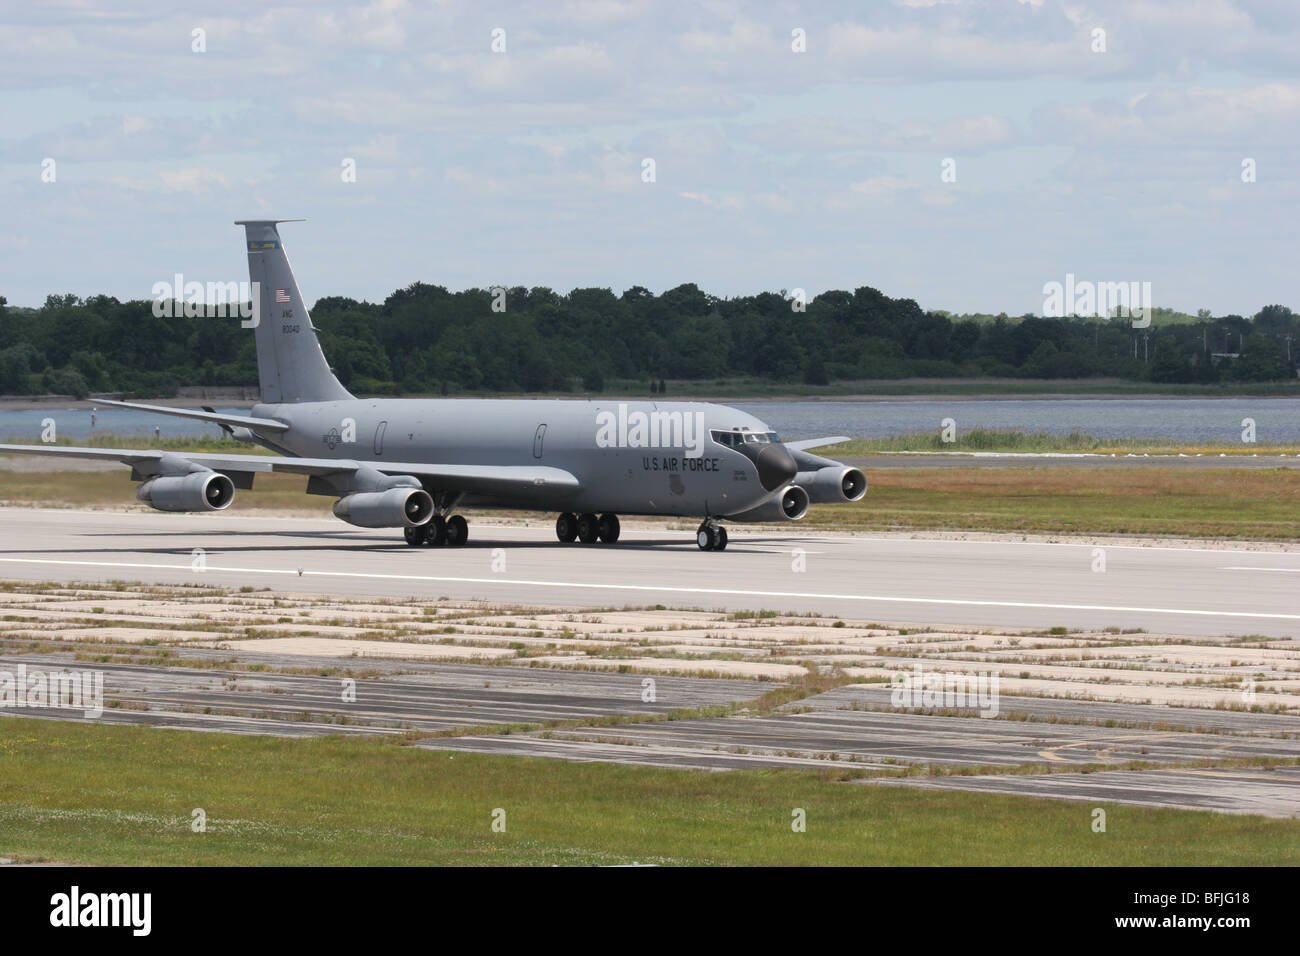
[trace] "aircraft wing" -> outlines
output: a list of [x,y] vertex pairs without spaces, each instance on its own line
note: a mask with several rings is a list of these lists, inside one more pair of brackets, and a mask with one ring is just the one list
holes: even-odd
[[274,432],[285,432],[290,427],[285,423],[277,420],[204,411],[196,411],[189,409],[99,399],[94,403],[104,405],[204,421],[222,425],[234,425]]
[[783,443],[788,450],[795,451],[804,451],[808,449],[832,445],[852,440],[846,436],[834,436],[832,437],[827,437],[794,441],[787,441]]
[[536,487],[579,488],[581,482],[567,470],[544,466],[519,466],[409,463],[344,459],[324,459],[258,455],[181,453],[161,450],[135,450],[46,445],[22,445],[0,444],[0,455],[20,454],[116,461],[130,465],[140,477],[158,474],[188,462],[219,472],[251,475],[258,473],[284,473],[314,476],[341,475],[367,468],[389,475],[413,475],[436,487],[489,495],[509,494]]

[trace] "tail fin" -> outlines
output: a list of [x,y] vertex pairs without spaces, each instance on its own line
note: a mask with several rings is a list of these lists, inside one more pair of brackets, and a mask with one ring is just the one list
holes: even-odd
[[347,400],[353,397],[338,381],[330,369],[321,349],[304,300],[300,293],[278,234],[277,223],[296,220],[248,220],[235,223],[245,226],[250,276],[255,296],[260,294],[255,340],[262,402],[270,404]]

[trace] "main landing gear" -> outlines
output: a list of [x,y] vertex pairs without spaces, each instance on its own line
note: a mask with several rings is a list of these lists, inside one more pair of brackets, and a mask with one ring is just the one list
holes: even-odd
[[702,523],[697,531],[696,538],[697,544],[700,549],[706,551],[722,551],[726,549],[728,542],[728,536],[726,528],[719,525],[715,519],[706,518]]
[[599,540],[608,543],[616,543],[620,534],[620,523],[617,514],[607,513],[599,516],[589,513],[578,515],[571,513],[563,513],[558,516],[556,523],[556,534],[560,542],[570,543],[577,539],[586,544],[594,543]]
[[447,518],[436,514],[430,521],[423,525],[404,529],[404,536],[407,544],[413,546],[460,546],[465,544],[468,538],[468,525],[466,519],[459,515],[453,515]]

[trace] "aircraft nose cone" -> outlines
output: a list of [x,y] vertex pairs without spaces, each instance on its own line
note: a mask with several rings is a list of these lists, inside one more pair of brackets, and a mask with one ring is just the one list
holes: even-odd
[[761,446],[754,460],[762,487],[768,491],[774,491],[778,488],[789,483],[796,476],[798,469],[795,461],[783,444],[773,443]]

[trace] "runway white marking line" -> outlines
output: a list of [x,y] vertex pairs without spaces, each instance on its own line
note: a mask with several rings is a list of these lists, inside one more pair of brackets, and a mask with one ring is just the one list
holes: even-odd
[[[772,554],[791,555],[795,549],[794,547],[777,549],[756,547],[751,545],[746,545],[743,541],[739,541],[732,539],[734,546],[731,550],[739,550],[748,553],[765,553]],[[822,554],[826,552],[803,549],[798,549],[803,551],[806,555]]]
[[288,569],[246,568],[207,565],[204,572],[196,572],[188,565],[180,565],[13,558],[0,558],[5,563],[169,570],[200,574],[213,572],[394,580],[439,583],[503,584],[534,587],[698,594],[772,598],[778,597],[889,603],[1061,610],[1105,611],[1209,617],[1263,619],[1300,621],[1300,614],[1289,614],[1219,610],[1156,608],[1149,607],[1061,604],[1049,603],[882,596],[807,592],[769,591],[737,589],[552,581],[521,579],[392,574]]

